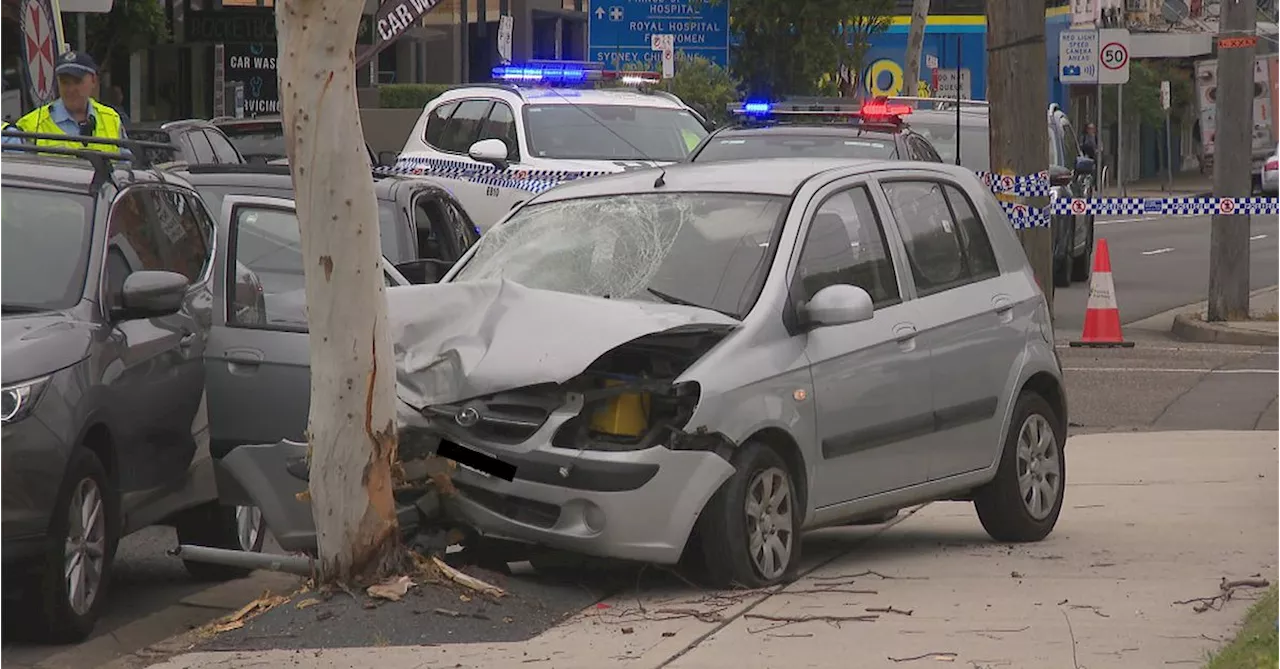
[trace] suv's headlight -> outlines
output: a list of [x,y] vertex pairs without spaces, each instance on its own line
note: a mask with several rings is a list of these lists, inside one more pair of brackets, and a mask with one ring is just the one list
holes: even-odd
[[50,377],[44,377],[5,387],[0,390],[0,421],[6,424],[20,420],[28,415],[38,400]]

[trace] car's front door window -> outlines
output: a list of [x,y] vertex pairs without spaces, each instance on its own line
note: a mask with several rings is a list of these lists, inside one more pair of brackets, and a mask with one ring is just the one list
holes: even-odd
[[821,289],[834,284],[854,285],[867,291],[877,309],[901,301],[897,280],[885,235],[866,188],[859,186],[835,193],[824,200],[814,217],[807,234],[798,269],[803,300],[809,300]]
[[175,269],[166,261],[166,253],[162,238],[166,234],[158,224],[153,203],[148,200],[156,195],[150,188],[136,188],[126,192],[114,203],[110,215],[106,257],[104,301],[108,308],[120,307],[124,282],[135,271],[158,271]]

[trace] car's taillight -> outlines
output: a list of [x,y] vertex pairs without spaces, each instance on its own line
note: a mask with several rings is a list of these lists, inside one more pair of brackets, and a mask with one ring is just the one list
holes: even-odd
[[1274,160],[1268,160],[1265,164],[1265,169],[1270,170],[1277,170],[1280,165],[1280,161]]

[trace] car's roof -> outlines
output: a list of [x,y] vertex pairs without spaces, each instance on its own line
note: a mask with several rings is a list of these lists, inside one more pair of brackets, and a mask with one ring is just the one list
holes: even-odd
[[[4,183],[19,183],[23,185],[57,189],[88,194],[92,192],[91,185],[96,171],[90,161],[73,157],[51,156],[41,156],[5,150],[4,165],[2,173]],[[116,183],[121,185],[131,182],[159,183],[161,179],[154,171],[138,168],[129,169],[117,162],[113,167],[113,177]],[[180,177],[171,181],[178,185],[190,187],[190,183]]]
[[909,127],[896,127],[884,124],[869,124],[865,125],[825,123],[819,124],[793,123],[782,122],[756,126],[748,125],[727,126],[714,133],[715,138],[741,136],[770,135],[795,135],[845,137],[852,136],[893,138]]
[[282,116],[276,115],[239,118],[229,117],[221,117],[213,119],[211,123],[219,127],[226,126],[264,124],[275,124],[283,122]]
[[848,171],[853,174],[882,170],[926,169],[973,176],[971,171],[941,163],[880,159],[809,158],[770,158],[703,163],[678,163],[666,167],[662,186],[653,187],[660,173],[659,168],[651,168],[567,182],[545,192],[536,199],[542,202],[624,193],[711,192],[789,196],[806,181],[816,175],[830,171]]
[[607,105],[675,109],[685,109],[676,100],[659,93],[649,93],[627,88],[611,88],[587,89],[552,87],[521,87],[489,84],[485,85],[463,85],[445,91],[436,99],[446,101],[469,97],[493,97],[499,93],[506,93],[500,97],[530,105]]

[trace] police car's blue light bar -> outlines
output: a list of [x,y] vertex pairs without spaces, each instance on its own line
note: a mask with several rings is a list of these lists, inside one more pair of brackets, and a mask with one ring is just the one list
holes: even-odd
[[660,81],[662,74],[654,72],[633,72],[604,70],[600,63],[587,61],[531,61],[523,64],[501,65],[493,68],[492,75],[495,80],[515,83],[563,85],[575,85],[604,80],[615,80],[625,84],[642,84]]
[[807,101],[803,100],[775,102],[759,101],[745,101],[739,104],[727,104],[728,111],[733,114],[757,118],[787,116],[842,116],[855,117],[870,121],[887,120],[898,120],[901,116],[911,114],[914,109],[909,105],[892,105],[883,97],[864,104],[852,103],[840,99]]

